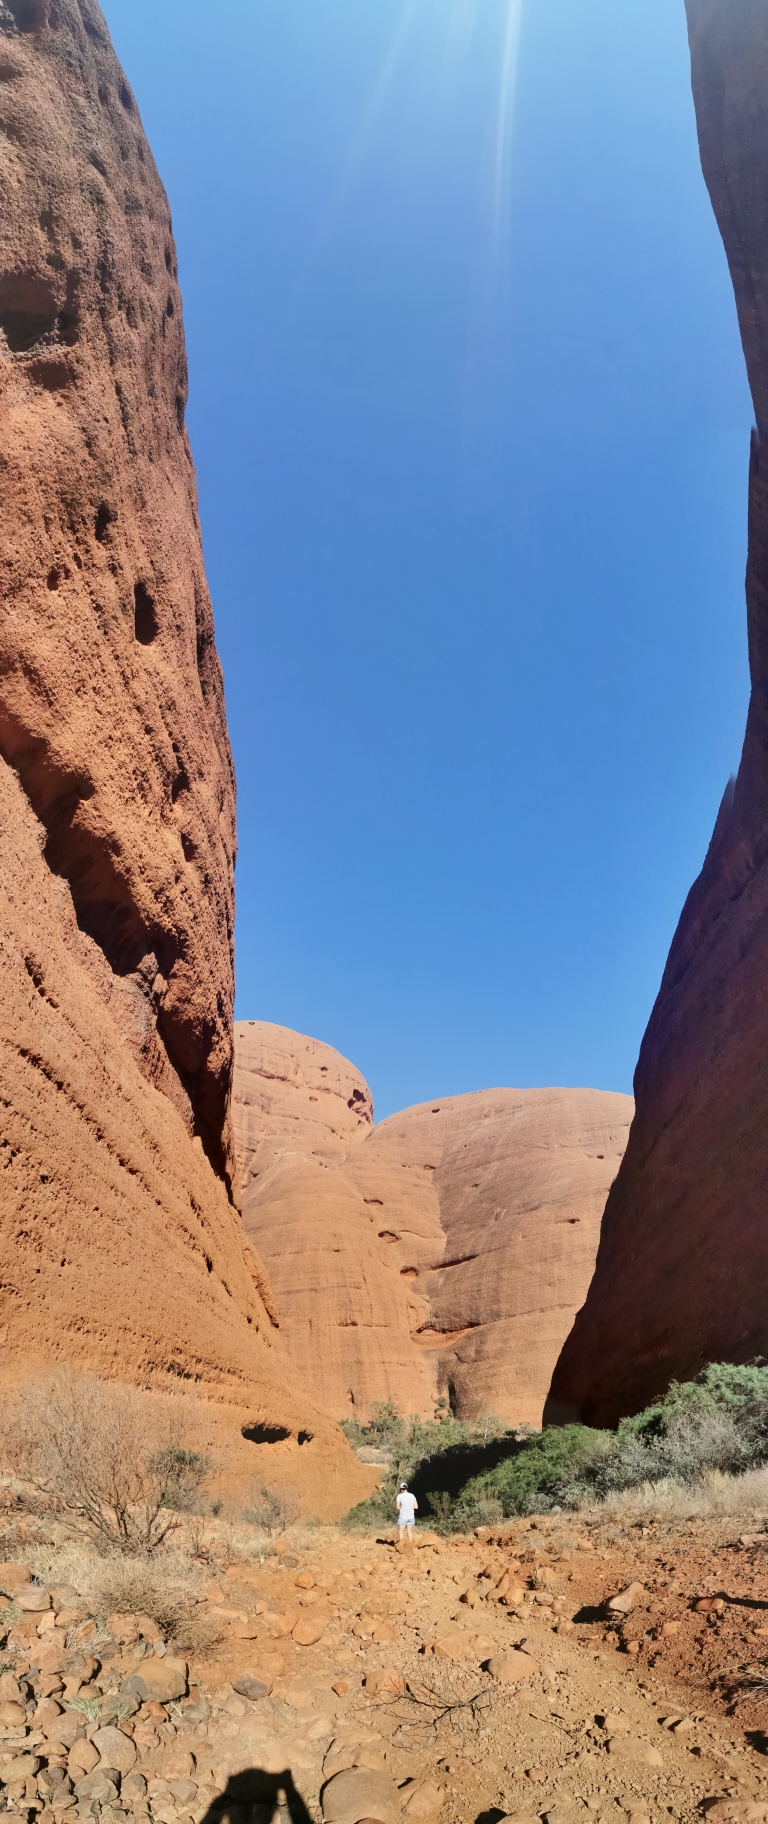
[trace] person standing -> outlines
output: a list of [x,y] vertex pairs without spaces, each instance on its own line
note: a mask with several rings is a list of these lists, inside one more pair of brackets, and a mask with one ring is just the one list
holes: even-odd
[[415,1522],[415,1513],[418,1507],[418,1502],[415,1496],[408,1491],[407,1484],[403,1481],[400,1486],[396,1501],[396,1506],[398,1514],[398,1529],[399,1533],[398,1550],[412,1547]]

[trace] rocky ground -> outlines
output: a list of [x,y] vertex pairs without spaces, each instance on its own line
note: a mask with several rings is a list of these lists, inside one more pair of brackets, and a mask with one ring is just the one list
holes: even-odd
[[115,1824],[127,1817],[167,1824],[323,1819],[329,1824],[442,1819],[442,1824],[491,1824],[503,1817],[571,1824],[591,1812],[598,1824],[690,1819],[706,1810],[736,1823],[768,1818],[768,1738],[758,1692],[748,1689],[743,1668],[757,1666],[768,1642],[768,1534],[741,1535],[726,1522],[616,1526],[565,1516],[515,1522],[494,1535],[446,1540],[422,1534],[417,1550],[398,1556],[392,1537],[319,1528],[256,1550],[210,1539],[193,1575],[197,1639],[217,1642],[190,1653],[165,1640],[151,1614],[97,1616],[75,1587],[40,1579],[50,1556],[32,1537],[0,1571],[5,1600],[0,1698],[0,1780],[8,1815],[49,1824],[91,1816]]

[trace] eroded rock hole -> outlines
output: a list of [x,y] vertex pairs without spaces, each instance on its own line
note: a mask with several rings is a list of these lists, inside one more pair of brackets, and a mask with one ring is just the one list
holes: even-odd
[[0,327],[4,332],[9,349],[13,352],[26,352],[55,331],[59,307],[49,281],[28,272],[4,273],[0,278]]
[[306,1444],[313,1442],[313,1434],[306,1430],[300,1430],[298,1434],[298,1442],[300,1446]]
[[50,592],[56,591],[60,588],[61,574],[57,567],[53,566],[49,571],[47,577],[47,586]]
[[112,511],[106,503],[102,502],[96,512],[94,524],[94,531],[97,542],[104,543],[110,525],[114,518]]
[[241,1434],[245,1440],[260,1444],[273,1444],[287,1440],[290,1436],[290,1430],[283,1426],[264,1423],[256,1423],[252,1425],[243,1427]]
[[45,22],[45,7],[44,0],[7,0],[7,5],[20,32],[30,32],[40,30]]
[[154,641],[159,630],[154,599],[143,581],[138,581],[134,588],[135,620],[135,636],[137,641],[144,645],[149,645]]

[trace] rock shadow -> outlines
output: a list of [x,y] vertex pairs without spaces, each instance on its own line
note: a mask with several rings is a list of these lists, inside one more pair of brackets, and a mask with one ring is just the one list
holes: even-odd
[[272,1824],[273,1818],[276,1824],[312,1824],[311,1815],[301,1794],[296,1787],[290,1768],[274,1774],[254,1766],[231,1776],[225,1791],[212,1801],[203,1820],[203,1824]]
[[409,1487],[420,1503],[419,1518],[429,1520],[427,1497],[433,1491],[446,1491],[453,1499],[459,1494],[469,1479],[494,1469],[502,1462],[519,1454],[523,1447],[521,1441],[510,1435],[488,1441],[486,1444],[455,1444],[435,1457],[425,1457],[414,1470],[409,1481]]

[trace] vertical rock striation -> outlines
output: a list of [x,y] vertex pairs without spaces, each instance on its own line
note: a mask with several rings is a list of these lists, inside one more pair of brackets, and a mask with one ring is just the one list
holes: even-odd
[[702,166],[728,257],[756,418],[749,473],[749,546],[746,584],[751,694],[741,767],[725,793],[705,863],[685,904],[643,1044],[635,1077],[636,1111],[625,1158],[606,1207],[594,1280],[557,1364],[547,1411],[553,1420],[578,1414],[599,1425],[640,1408],[676,1378],[691,1376],[709,1360],[745,1361],[768,1352],[768,765],[768,13],[763,0],[686,0],[694,95]]
[[321,1501],[337,1511],[360,1491],[360,1474],[339,1432],[319,1414],[281,1353],[269,1286],[230,1198],[235,785],[197,516],[195,477],[185,425],[186,364],[177,268],[168,204],[131,94],[95,0],[0,0],[0,589],[0,1349],[6,1373],[54,1360],[80,1361],[145,1385],[189,1385],[232,1408],[231,1438],[255,1475],[266,1473],[241,1431],[277,1420],[286,1472],[308,1481],[314,1455]]

